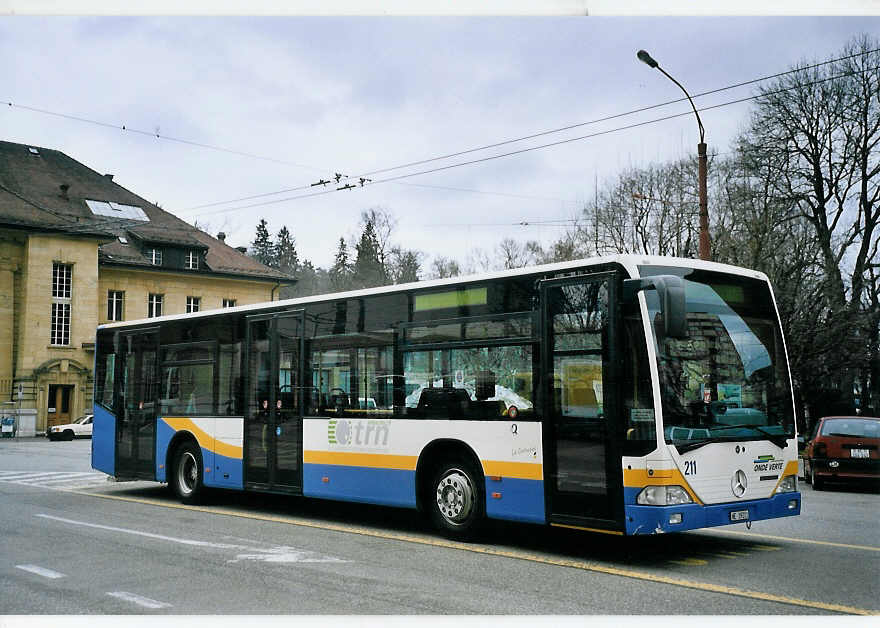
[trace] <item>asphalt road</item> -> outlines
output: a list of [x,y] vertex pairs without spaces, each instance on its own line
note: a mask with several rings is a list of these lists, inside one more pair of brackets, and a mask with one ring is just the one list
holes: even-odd
[[803,514],[798,518],[727,527],[661,537],[619,538],[538,526],[491,523],[480,543],[454,543],[437,536],[415,512],[335,502],[218,492],[204,506],[186,507],[174,500],[164,486],[151,483],[114,483],[89,468],[89,440],[51,443],[43,439],[0,440],[0,615],[171,614],[520,615],[862,614],[880,612],[880,492],[863,489],[835,489],[819,492],[802,483]]

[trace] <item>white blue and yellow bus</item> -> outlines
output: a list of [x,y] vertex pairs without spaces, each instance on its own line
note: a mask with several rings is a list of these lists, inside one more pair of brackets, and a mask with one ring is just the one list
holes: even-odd
[[800,514],[796,429],[787,356],[771,285],[760,272],[695,260],[620,255],[475,276],[430,281],[104,325],[97,329],[92,467],[118,478],[167,482],[182,502],[196,503],[207,488],[268,492],[420,509],[444,532],[454,537],[469,536],[486,517],[629,535],[679,531]]

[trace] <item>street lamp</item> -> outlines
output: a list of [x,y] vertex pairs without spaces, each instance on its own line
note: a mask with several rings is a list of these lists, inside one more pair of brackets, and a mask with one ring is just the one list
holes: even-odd
[[707,154],[704,128],[696,108],[689,94],[679,82],[659,66],[658,62],[651,57],[649,53],[644,50],[638,50],[637,58],[652,68],[656,68],[677,85],[685,94],[693,108],[698,124],[700,136],[700,141],[698,145],[699,213],[700,230],[699,241],[699,255],[701,260],[711,260],[708,226],[707,180]]

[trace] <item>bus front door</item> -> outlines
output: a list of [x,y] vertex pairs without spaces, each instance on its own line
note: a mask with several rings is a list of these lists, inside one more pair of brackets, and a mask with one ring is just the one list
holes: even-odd
[[245,434],[245,485],[249,488],[297,493],[302,491],[302,374],[303,310],[296,312],[257,316],[248,319],[248,389]]
[[120,409],[116,434],[116,477],[155,479],[156,397],[158,381],[157,356],[159,338],[157,329],[120,334],[122,373],[123,381],[121,389]]
[[544,333],[542,359],[545,402],[545,484],[550,522],[611,530],[619,529],[623,521],[618,521],[622,507],[620,463],[614,438],[616,409],[614,384],[615,352],[616,281],[614,272],[545,281],[541,283],[542,315]]

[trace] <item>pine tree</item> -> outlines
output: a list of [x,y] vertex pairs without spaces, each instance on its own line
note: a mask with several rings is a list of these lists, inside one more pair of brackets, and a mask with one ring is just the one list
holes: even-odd
[[256,238],[251,244],[250,256],[266,266],[277,267],[275,256],[274,247],[270,237],[266,221],[262,217],[256,228]]
[[296,241],[291,235],[286,226],[283,226],[277,235],[274,247],[274,260],[278,269],[287,274],[292,275],[299,269],[299,261],[297,252],[295,247]]
[[355,287],[362,288],[380,286],[388,283],[388,275],[380,256],[380,247],[372,221],[367,220],[359,242],[356,246],[357,255],[353,268],[353,282]]
[[336,291],[341,291],[349,289],[351,285],[352,268],[347,247],[344,238],[340,237],[339,244],[333,265],[328,272],[332,289]]

